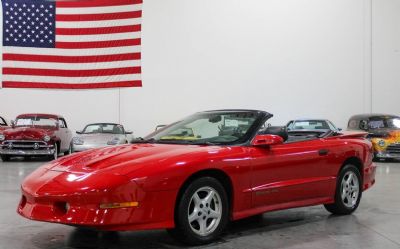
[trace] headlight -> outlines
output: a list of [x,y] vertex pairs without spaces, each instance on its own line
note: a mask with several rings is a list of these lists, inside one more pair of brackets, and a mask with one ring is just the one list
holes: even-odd
[[111,140],[107,142],[107,145],[115,145],[119,144],[120,140],[118,137],[116,137]]
[[380,140],[378,143],[378,144],[380,147],[384,147],[386,143],[385,142],[384,140]]
[[5,139],[5,135],[1,134],[0,135],[0,141],[4,141]]
[[51,137],[47,135],[43,137],[43,139],[45,142],[49,142],[51,138],[49,138]]
[[83,145],[84,144],[84,140],[82,138],[78,137],[74,137],[73,140],[73,144],[78,145]]

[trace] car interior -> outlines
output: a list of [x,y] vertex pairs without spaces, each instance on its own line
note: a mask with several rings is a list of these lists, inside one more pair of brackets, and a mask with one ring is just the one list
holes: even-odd
[[299,130],[293,131],[288,131],[286,126],[270,126],[260,132],[259,134],[267,134],[276,135],[282,137],[285,143],[304,141],[322,138],[323,138],[336,135],[338,134],[330,130],[325,131],[317,130],[309,130],[297,131]]

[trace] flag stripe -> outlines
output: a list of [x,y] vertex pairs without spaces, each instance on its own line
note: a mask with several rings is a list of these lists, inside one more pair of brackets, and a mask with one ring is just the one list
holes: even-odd
[[[78,7],[70,8],[68,8],[60,7],[58,3],[61,3],[57,1],[57,14],[65,15],[78,14],[94,14],[111,13],[115,13],[126,12],[126,10],[135,11],[140,11],[142,8],[142,4],[138,4],[122,5],[114,6],[88,7],[82,7],[82,5]],[[92,1],[93,3],[98,2],[96,1]]]
[[127,5],[138,4],[142,4],[144,0],[111,0],[113,1],[108,0],[104,0],[86,1],[81,1],[78,0],[74,1],[58,1],[56,2],[57,6],[57,8],[67,8],[88,7],[109,6]]
[[128,12],[109,13],[93,14],[85,14],[79,15],[75,14],[71,15],[64,15],[60,14],[56,16],[56,21],[90,21],[111,20],[128,19],[137,18],[141,18],[142,16],[142,11],[132,11]]
[[103,28],[91,28],[71,29],[61,29],[63,28],[56,29],[56,35],[83,35],[104,34],[118,33],[133,32],[137,32],[141,31],[141,26],[139,23],[138,25],[124,26],[107,27]]
[[82,89],[105,88],[128,87],[142,87],[142,80],[137,80],[135,81],[129,81],[111,82],[95,83],[97,84],[88,83],[84,84],[78,83],[80,84],[58,83],[52,83],[30,82],[25,82],[5,81],[3,83],[3,87],[12,88],[38,88],[61,89]]
[[[18,39],[8,35],[3,42],[2,53],[3,58],[2,71],[3,87],[77,89],[142,86],[141,75],[141,44],[142,0],[76,0],[58,1],[47,4],[50,8],[46,9],[39,5],[35,6],[32,3],[32,10],[43,18],[49,18],[45,21],[37,18],[30,20],[25,29],[40,32],[43,37],[32,39],[21,26],[15,27],[15,32],[20,32]],[[27,6],[21,6],[15,14],[19,19],[24,18]],[[8,27],[13,30],[13,26]]]
[[141,73],[141,67],[136,67],[114,68],[110,69],[92,70],[71,70],[47,69],[15,68],[11,68],[3,67],[3,75],[19,75],[42,76],[49,76],[72,77],[76,77],[109,76],[113,75],[132,74],[137,74]]
[[52,62],[61,63],[59,62],[68,63],[79,63],[78,66],[82,63],[106,62],[118,61],[135,60],[141,60],[141,53],[130,53],[128,54],[115,54],[109,55],[87,56],[65,56],[43,55],[17,54],[3,54],[3,65],[8,61],[17,61],[40,62]]
[[121,33],[107,34],[87,35],[56,35],[56,38],[57,42],[74,42],[78,43],[85,42],[106,41],[115,40],[140,39],[142,33],[138,32],[131,32],[129,33]]
[[57,42],[56,45],[57,48],[70,49],[74,49],[79,48],[77,49],[96,48],[106,48],[117,47],[132,46],[136,46],[141,45],[141,40],[140,38],[138,39],[117,40],[104,41],[90,42],[82,42],[78,43],[74,42]]
[[73,49],[75,48],[67,49],[43,48],[34,48],[34,50],[29,47],[15,47],[3,46],[3,53],[20,54],[24,54],[31,55],[33,50],[36,55],[40,55],[71,56],[93,56],[102,55],[117,54],[138,53],[141,51],[140,46],[128,46],[113,48],[114,47],[108,48],[84,49]]
[[140,60],[134,60],[130,61],[124,61],[102,62],[78,64],[65,63],[43,62],[38,62],[16,61],[3,61],[3,68],[19,68],[40,69],[44,69],[48,70],[53,69],[58,69],[79,70],[98,70],[103,69],[136,67],[140,67],[141,65]]
[[56,22],[56,25],[57,29],[62,28],[70,28],[74,29],[87,28],[101,28],[108,27],[123,26],[136,25],[141,24],[141,18],[133,18],[129,19],[114,20],[96,21],[85,21],[65,22]]
[[126,75],[117,75],[107,76],[85,77],[76,78],[72,77],[62,77],[40,76],[34,76],[36,77],[21,75],[3,75],[2,77],[3,81],[25,82],[48,83],[52,83],[75,84],[79,84],[81,83],[86,84],[90,83],[94,84],[99,83],[109,82],[132,81],[141,80],[140,74],[130,74]]

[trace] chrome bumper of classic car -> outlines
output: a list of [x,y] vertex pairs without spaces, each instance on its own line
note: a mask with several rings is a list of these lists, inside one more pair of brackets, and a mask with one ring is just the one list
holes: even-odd
[[385,151],[383,152],[379,152],[375,153],[374,157],[379,159],[380,158],[384,159],[387,158],[400,158],[400,154],[394,153],[389,153]]
[[14,150],[4,149],[0,149],[0,154],[3,155],[17,155],[15,156],[22,155],[20,156],[29,155],[33,156],[36,155],[53,155],[54,153],[54,149],[44,150]]
[[20,140],[5,140],[7,141],[3,141],[0,145],[0,154],[5,155],[17,155],[15,156],[22,155],[20,156],[29,155],[50,155],[54,154],[54,146],[50,145],[43,141]]
[[73,147],[73,151],[76,152],[80,152],[92,149],[93,149],[101,148],[106,147],[111,145],[103,144],[95,144],[97,145],[92,144],[88,144],[78,145],[74,144]]
[[396,143],[393,143],[386,147],[386,150],[383,151],[379,151],[375,153],[375,157],[378,158],[383,158],[381,159],[388,158],[400,158],[400,144]]

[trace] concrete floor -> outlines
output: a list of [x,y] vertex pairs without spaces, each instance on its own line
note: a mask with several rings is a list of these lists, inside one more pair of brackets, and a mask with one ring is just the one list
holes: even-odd
[[[220,241],[207,246],[197,247],[218,249],[231,248],[249,249],[270,248],[315,248],[319,249],[342,248],[378,248],[390,249],[395,248],[400,248],[400,163],[378,163],[377,182],[373,188],[364,193],[359,209],[351,216],[336,217],[331,215],[321,206],[312,207],[273,212],[233,223]],[[6,163],[0,161],[0,249],[34,249],[101,248],[135,248],[139,249],[174,248],[187,248],[171,239],[165,231],[102,233],[56,224],[49,224],[26,220],[17,215],[15,210],[20,198],[19,186],[24,177],[41,165],[46,162],[37,160],[33,162],[17,161]]]

